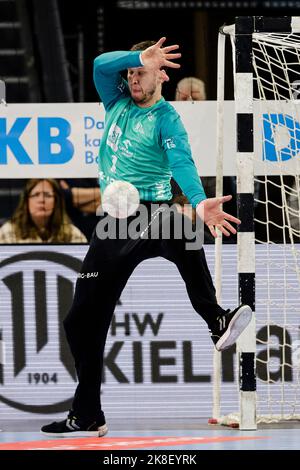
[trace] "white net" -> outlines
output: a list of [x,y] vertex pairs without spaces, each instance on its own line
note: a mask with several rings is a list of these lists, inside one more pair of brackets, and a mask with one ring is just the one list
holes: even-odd
[[256,33],[253,36],[253,53],[255,116],[256,127],[255,132],[255,226],[256,254],[256,309],[257,331],[257,379],[258,413],[271,421],[300,418],[300,309],[299,305],[300,289],[300,227],[299,192],[300,157],[300,103],[297,99],[300,82],[300,34]]
[[[254,161],[256,269],[257,379],[257,404],[258,422],[276,422],[300,419],[300,222],[300,185],[299,181],[300,169],[300,34],[254,33],[253,38],[252,58],[254,73],[253,93],[254,99]],[[238,414],[233,413],[219,418],[218,423],[235,426],[239,421]]]

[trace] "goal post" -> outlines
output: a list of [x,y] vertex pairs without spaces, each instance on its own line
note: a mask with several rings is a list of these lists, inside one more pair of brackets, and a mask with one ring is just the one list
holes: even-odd
[[237,242],[238,252],[238,281],[239,303],[248,304],[254,312],[252,321],[237,341],[236,348],[239,376],[239,412],[240,420],[239,425],[241,430],[256,430],[256,388],[255,365],[255,266],[254,217],[254,172],[253,97],[252,43],[253,23],[253,17],[241,17],[236,20],[235,31],[235,102],[236,127],[237,189],[237,214],[242,223],[238,226]]
[[[237,197],[238,216],[241,220],[237,235],[239,302],[249,304],[255,312],[255,318],[238,340],[236,350],[238,369],[239,409],[237,415],[213,416],[218,422],[226,424],[239,424],[240,429],[255,429],[258,422],[269,422],[300,418],[300,309],[299,305],[300,289],[300,113],[300,19],[292,17],[237,17],[234,27],[224,27],[224,33],[230,34],[233,46],[235,115],[236,125]],[[222,414],[222,389],[213,395],[220,398],[220,403],[213,408]]]

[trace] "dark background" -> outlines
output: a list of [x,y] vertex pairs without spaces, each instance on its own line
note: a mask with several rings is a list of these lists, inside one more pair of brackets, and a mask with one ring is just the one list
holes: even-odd
[[[86,2],[69,0],[5,0],[0,2],[0,23],[7,21],[22,23],[20,30],[0,29],[0,79],[13,76],[15,80],[14,84],[7,82],[7,102],[40,102],[97,101],[98,97],[94,88],[92,77],[92,67],[94,58],[100,53],[113,50],[127,50],[135,43],[147,39],[157,39],[166,35],[168,44],[178,43],[182,52],[181,69],[170,71],[170,82],[165,84],[164,95],[167,100],[174,99],[176,84],[183,76],[197,76],[205,80],[208,100],[216,100],[216,73],[218,29],[224,24],[233,24],[235,16],[252,15],[279,16],[300,14],[300,1],[268,0],[256,1],[148,1],[86,0]],[[226,59],[227,69],[225,99],[233,99],[231,48],[227,47]],[[3,48],[12,50],[24,49],[26,55],[3,56],[1,52]],[[78,57],[80,43],[82,47],[82,55]]]
[[[164,2],[173,5],[186,3],[186,8],[163,8],[131,9],[120,8],[117,1],[101,2],[94,0],[88,0],[86,9],[79,3],[75,5],[71,12],[65,8],[67,1],[59,0],[58,3],[61,15],[62,27],[67,48],[67,58],[71,63],[76,64],[76,55],[67,38],[75,34],[80,28],[84,34],[85,101],[94,101],[98,99],[92,80],[92,61],[101,52],[115,50],[128,50],[135,43],[147,39],[157,40],[165,35],[169,44],[179,44],[182,55],[181,62],[181,69],[169,71],[171,81],[164,85],[164,95],[167,100],[174,99],[177,82],[185,76],[197,76],[206,82],[207,99],[212,100],[216,99],[217,52],[218,31],[222,25],[234,23],[235,16],[260,14],[271,16],[279,16],[288,14],[299,14],[299,10],[293,10],[285,8],[264,8],[260,6],[261,2],[220,2],[227,5],[258,4],[252,8],[247,7],[237,8],[227,6],[222,8],[213,7],[217,2],[201,2],[212,7],[200,8],[191,7],[195,2]],[[226,63],[228,72],[226,82],[225,99],[233,99],[231,48],[227,46]],[[97,15],[100,4],[102,9],[101,18],[104,33],[99,42],[99,14]],[[152,4],[156,2],[147,2]]]

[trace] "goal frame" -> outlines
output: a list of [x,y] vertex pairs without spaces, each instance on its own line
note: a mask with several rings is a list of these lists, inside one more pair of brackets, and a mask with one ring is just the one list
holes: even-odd
[[[218,62],[218,127],[223,128],[223,112],[219,111],[224,107],[224,66],[225,56],[223,44],[225,35],[234,36],[235,43],[234,70],[234,89],[236,136],[237,199],[237,214],[241,221],[237,231],[238,287],[239,303],[250,305],[254,313],[252,321],[238,340],[236,347],[238,367],[239,393],[239,417],[228,419],[234,424],[239,423],[240,430],[257,430],[256,369],[256,333],[255,310],[255,237],[254,214],[254,130],[253,97],[254,73],[252,58],[252,33],[300,33],[300,17],[283,16],[279,17],[247,16],[240,16],[235,18],[235,25],[221,27],[219,35]],[[221,168],[222,150],[218,144],[217,155],[216,186],[221,188],[220,181],[224,177]],[[213,422],[223,422],[220,418],[219,392],[214,391],[213,404]],[[220,356],[214,359],[214,377],[218,377],[216,388],[220,382]],[[219,268],[216,279],[216,292],[221,292],[221,278]],[[216,262],[221,256],[221,248],[216,247]],[[221,353],[214,352],[215,356]]]

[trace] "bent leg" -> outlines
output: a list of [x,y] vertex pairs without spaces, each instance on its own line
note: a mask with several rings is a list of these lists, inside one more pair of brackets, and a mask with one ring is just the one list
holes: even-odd
[[215,289],[207,263],[203,247],[199,250],[193,251],[184,251],[179,257],[175,257],[174,261],[186,285],[187,292],[194,309],[197,311],[210,327],[215,323],[217,317],[224,314],[226,312],[218,305],[215,293]]
[[[215,289],[207,263],[203,248],[195,249],[187,249],[192,240],[188,240],[184,237],[184,233],[180,239],[175,239],[172,236],[175,232],[171,230],[171,237],[167,240],[162,240],[161,245],[161,256],[175,263],[186,285],[187,292],[193,307],[207,323],[210,328],[215,322],[218,316],[222,315],[226,312],[218,305],[215,293]],[[177,217],[183,217],[180,215],[172,214],[170,218],[170,224],[175,223]]]

